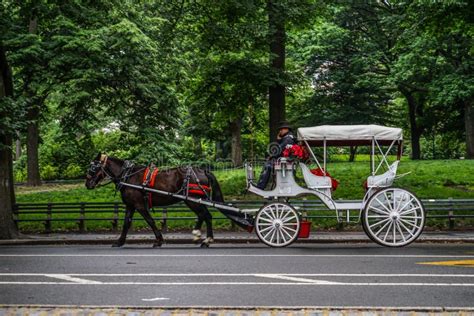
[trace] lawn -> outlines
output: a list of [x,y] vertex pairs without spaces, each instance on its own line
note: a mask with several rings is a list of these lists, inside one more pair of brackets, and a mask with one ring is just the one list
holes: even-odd
[[[439,160],[435,161],[401,161],[398,174],[410,173],[396,181],[395,185],[408,189],[424,199],[433,198],[437,199],[454,198],[474,198],[474,161],[464,160]],[[120,195],[116,193],[112,185],[90,190],[86,189],[83,182],[71,184],[51,184],[36,188],[21,186],[16,187],[17,203],[100,202],[120,202]],[[334,178],[340,181],[340,185],[333,195],[334,199],[361,199],[364,194],[363,183],[369,173],[369,163],[365,161],[357,161],[352,163],[344,162],[335,162],[328,165],[328,170]],[[245,194],[245,173],[243,169],[215,171],[216,176],[219,181],[226,200],[236,199],[241,200],[258,200],[259,198],[251,194]],[[72,230],[77,229],[77,223],[72,222],[53,222],[53,230]],[[187,228],[192,228],[193,220],[169,221],[170,229]],[[42,222],[30,222],[19,225],[21,229],[27,231],[37,231],[43,229]],[[87,228],[91,230],[110,229],[110,222],[87,222]],[[223,228],[230,228],[228,221],[216,221],[216,227]],[[333,226],[333,221],[326,221],[320,225],[325,228]],[[77,214],[59,214],[60,218],[77,217]],[[94,218],[111,217],[106,214],[94,214]],[[145,223],[141,222],[135,225],[136,229],[146,227]],[[179,213],[178,216],[193,217],[191,213]],[[28,216],[39,218],[33,214]],[[160,213],[155,213],[155,216],[160,216]],[[302,174],[297,173],[300,179]]]

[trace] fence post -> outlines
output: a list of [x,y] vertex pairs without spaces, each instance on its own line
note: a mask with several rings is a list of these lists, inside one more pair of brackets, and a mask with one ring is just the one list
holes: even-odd
[[80,233],[84,233],[85,231],[85,204],[84,202],[80,202],[80,214],[78,223],[79,225],[79,229]]
[[50,232],[51,234],[52,226],[51,228],[52,210],[52,203],[48,203],[47,205],[46,220],[44,224],[45,226],[45,233],[49,234]]
[[164,207],[162,211],[162,229],[163,233],[167,233],[168,229],[167,223],[168,211],[166,207]]
[[450,197],[448,198],[449,202],[449,210],[448,215],[449,225],[449,229],[452,230],[454,229],[454,221],[453,214],[454,216],[453,206],[454,206],[452,197]]
[[114,205],[114,213],[112,223],[112,227],[114,231],[117,231],[118,227],[119,208],[119,206],[117,202],[115,202]]
[[[231,230],[234,231],[236,230],[236,225],[234,221],[233,220],[229,221],[231,222]],[[236,200],[237,199],[232,199],[232,204],[231,202],[232,206]]]

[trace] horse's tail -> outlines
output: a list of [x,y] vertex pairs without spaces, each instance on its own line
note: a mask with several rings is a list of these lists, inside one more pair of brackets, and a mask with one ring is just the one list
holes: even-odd
[[218,202],[224,202],[224,198],[219,184],[216,178],[212,172],[206,170],[205,172],[208,178],[212,191],[212,200]]
[[[220,209],[217,205],[216,207],[219,211],[242,228],[250,232],[251,232],[253,228],[253,224],[250,218],[248,218],[245,214],[238,212],[230,210]],[[205,170],[206,174],[208,178],[212,191],[212,201],[224,203],[224,198],[219,184],[216,178],[212,172]]]

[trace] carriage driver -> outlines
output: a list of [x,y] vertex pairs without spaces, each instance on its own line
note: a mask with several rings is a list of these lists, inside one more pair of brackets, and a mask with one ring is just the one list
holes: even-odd
[[264,190],[269,180],[273,166],[274,161],[280,157],[281,157],[283,152],[287,145],[291,145],[296,144],[296,139],[292,132],[290,125],[287,121],[280,122],[279,131],[277,137],[277,146],[273,148],[272,143],[269,148],[270,155],[267,159],[259,179],[257,186],[259,189]]

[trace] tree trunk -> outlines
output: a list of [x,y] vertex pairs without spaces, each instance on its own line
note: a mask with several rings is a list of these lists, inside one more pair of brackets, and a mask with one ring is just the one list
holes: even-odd
[[15,160],[19,160],[21,157],[22,152],[21,145],[20,134],[17,130],[17,138],[15,144]]
[[417,160],[421,159],[421,151],[420,140],[422,133],[423,129],[417,121],[417,118],[422,115],[422,111],[423,101],[419,100],[415,97],[414,92],[406,90],[407,89],[400,88],[400,90],[407,100],[409,113],[410,130],[411,136],[412,159]]
[[[13,172],[12,153],[11,149],[12,143],[11,135],[1,133],[0,138],[0,239],[9,239],[16,238],[18,234],[13,218],[13,207],[15,200],[13,181]],[[7,62],[4,50],[2,46],[0,46],[0,98],[8,96],[13,96],[13,92],[11,72]],[[0,112],[0,113],[0,118],[9,114]]]
[[354,162],[355,160],[355,158],[358,146],[350,146],[350,153],[349,162]]
[[27,185],[33,186],[37,186],[41,185],[41,181],[40,177],[39,168],[38,149],[39,145],[39,133],[38,124],[39,114],[39,110],[37,106],[31,105],[29,109],[28,108],[27,118],[29,122],[27,126]]
[[193,147],[194,155],[199,159],[203,158],[202,157],[202,151],[201,138],[195,135],[192,136],[193,142]]
[[241,132],[242,120],[241,118],[237,118],[230,123],[231,139],[232,139],[231,146],[231,158],[234,166],[241,166],[243,161],[242,160],[242,153]]
[[[277,76],[281,81],[285,70],[285,23],[284,14],[280,12],[281,8],[278,7],[273,0],[269,0],[267,4],[267,8],[269,20],[270,46],[270,64],[272,69]],[[271,142],[276,141],[279,122],[285,119],[285,86],[277,82],[275,82],[269,89],[269,138]]]
[[[27,130],[27,184],[31,186],[37,186],[41,185],[41,181],[40,177],[39,168],[38,149],[39,143],[39,130],[38,126],[39,114],[39,104],[35,104],[33,100],[35,99],[33,93],[29,93],[30,104],[28,109],[27,116],[28,121]],[[36,34],[37,30],[37,18],[33,17],[30,21],[29,26],[29,34]]]
[[474,107],[472,103],[473,102],[466,101],[464,105],[465,130],[466,136],[466,158],[469,159],[474,159]]

